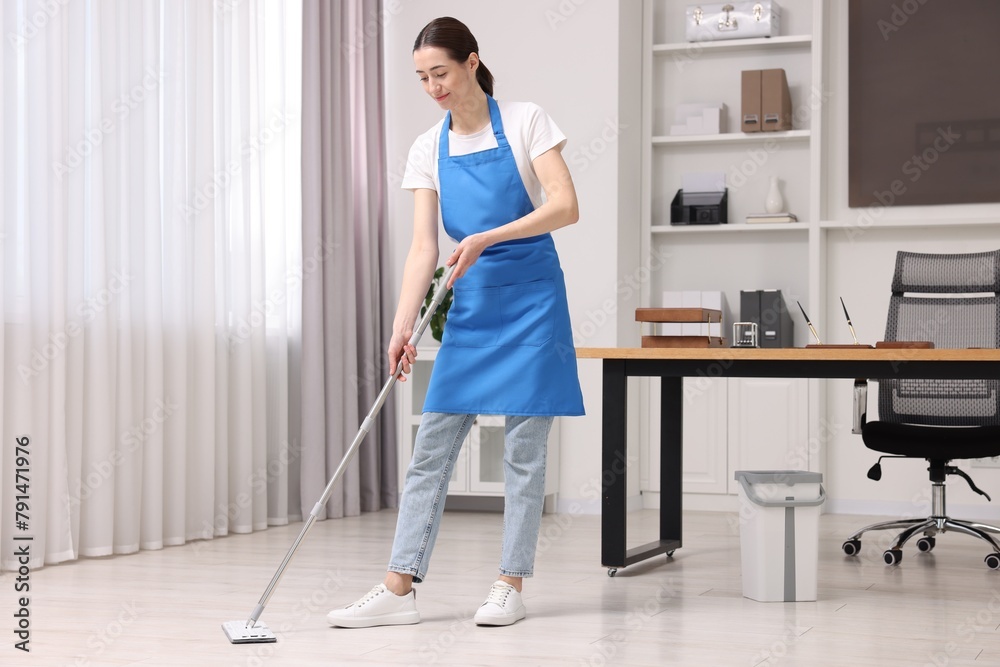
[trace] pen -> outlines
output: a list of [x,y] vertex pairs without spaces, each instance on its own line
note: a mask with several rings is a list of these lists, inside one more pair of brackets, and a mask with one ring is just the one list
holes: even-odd
[[804,309],[798,301],[796,302],[805,319],[810,331],[815,339],[817,345],[822,345],[821,341],[809,317],[806,313]]
[[847,322],[849,328],[853,338],[856,345],[860,345],[847,310],[842,297],[840,297],[840,301],[842,305]]

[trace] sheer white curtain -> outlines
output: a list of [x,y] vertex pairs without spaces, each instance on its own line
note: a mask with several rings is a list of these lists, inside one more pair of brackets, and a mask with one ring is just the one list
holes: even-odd
[[[300,167],[301,13],[300,0],[4,0],[0,14],[2,97],[0,101],[0,208],[3,214],[0,297],[3,306],[0,489],[0,568],[14,568],[14,537],[31,535],[32,566],[89,556],[125,553],[265,527],[298,518],[298,422],[294,341],[299,340],[302,263]],[[17,497],[28,495],[26,526],[16,524]],[[19,461],[16,438],[26,438],[29,456]],[[17,467],[30,482],[18,488]]]

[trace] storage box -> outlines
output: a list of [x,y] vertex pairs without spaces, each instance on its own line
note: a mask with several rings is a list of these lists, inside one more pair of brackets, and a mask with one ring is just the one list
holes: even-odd
[[764,0],[756,2],[734,2],[723,4],[712,4],[690,5],[686,8],[685,27],[686,39],[691,42],[752,38],[776,37],[780,34],[781,9],[777,3],[772,0]]
[[818,528],[821,506],[825,499],[821,473],[806,471],[735,471],[735,478],[739,483],[740,511],[740,542],[743,596],[758,601],[813,601],[817,599],[818,546]]
[[789,87],[784,69],[777,68],[764,70],[745,70],[741,72],[741,130],[748,133],[762,131],[787,131],[793,129],[793,115]]

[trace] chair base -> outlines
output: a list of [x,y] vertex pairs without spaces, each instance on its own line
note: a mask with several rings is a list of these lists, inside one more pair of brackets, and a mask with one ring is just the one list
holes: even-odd
[[851,535],[844,543],[842,548],[847,555],[856,555],[860,550],[860,539],[863,534],[870,531],[903,529],[883,555],[886,565],[897,565],[902,558],[901,549],[912,538],[919,533],[924,534],[918,541],[918,548],[923,552],[930,552],[934,546],[934,536],[938,533],[944,533],[950,531],[959,532],[976,537],[990,544],[993,550],[985,559],[988,566],[992,569],[1000,569],[1000,543],[989,534],[1000,533],[1000,527],[982,523],[953,519],[946,516],[931,516],[931,517],[880,522],[865,527]]

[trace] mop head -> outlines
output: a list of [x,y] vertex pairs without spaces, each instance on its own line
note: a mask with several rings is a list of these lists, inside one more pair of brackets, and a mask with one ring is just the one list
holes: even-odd
[[222,624],[222,628],[232,644],[265,643],[276,642],[276,636],[264,623],[259,621],[252,626],[247,627],[247,621],[230,621]]

